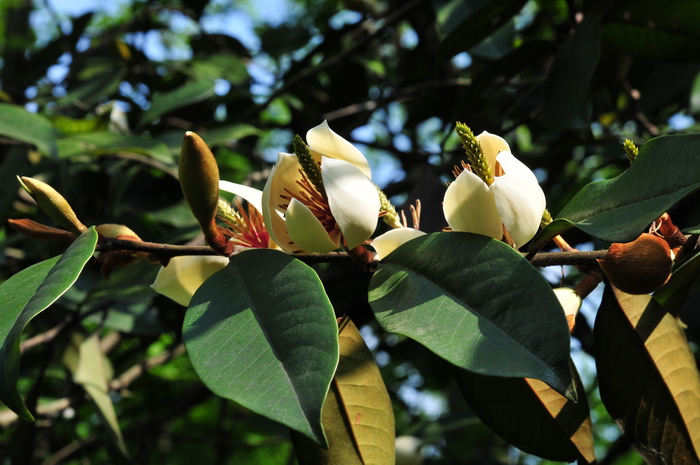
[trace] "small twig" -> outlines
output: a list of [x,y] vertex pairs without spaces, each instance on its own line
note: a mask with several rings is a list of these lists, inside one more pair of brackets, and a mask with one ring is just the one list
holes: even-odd
[[181,343],[168,352],[148,358],[137,364],[131,367],[124,372],[117,378],[111,381],[109,385],[110,390],[118,391],[125,389],[136,379],[143,374],[155,367],[166,363],[184,353],[185,349],[184,345]]

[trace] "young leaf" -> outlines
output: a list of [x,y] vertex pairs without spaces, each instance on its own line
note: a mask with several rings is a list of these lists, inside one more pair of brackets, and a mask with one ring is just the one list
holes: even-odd
[[[578,404],[570,401],[539,380],[523,378],[506,378],[480,375],[463,370],[456,370],[456,379],[462,395],[482,421],[503,439],[524,451],[552,461],[591,463],[595,461],[591,423],[588,404],[585,396],[579,397]],[[578,392],[583,392],[583,387],[575,367],[571,364],[573,377]]]
[[340,358],[335,377],[323,408],[323,424],[329,446],[326,451],[297,433],[292,436],[300,463],[304,465],[362,464],[395,465],[395,429],[393,412],[391,402],[380,372],[371,353],[353,322],[347,318],[341,323],[339,336]]
[[466,233],[442,232],[419,237],[403,245],[382,261],[370,283],[369,300],[377,320],[387,331],[406,335],[458,367],[485,375],[509,377],[524,377],[540,379],[568,397],[575,398],[569,366],[569,332],[563,310],[547,282],[538,271],[514,249],[488,237]]
[[214,92],[214,82],[211,80],[201,80],[203,81],[189,82],[169,92],[157,93],[153,96],[151,106],[142,115],[137,126],[142,127],[152,121],[169,112],[182,107],[200,102],[212,96]]
[[0,345],[0,400],[25,420],[33,421],[33,417],[25,405],[16,388],[19,372],[19,347],[22,331],[30,320],[47,308],[73,285],[83,268],[94,252],[97,241],[97,234],[93,226],[80,235],[69,247],[64,254],[34,265],[16,274],[0,285]]
[[325,446],[326,442],[321,424],[322,406],[338,362],[338,330],[333,309],[318,277],[312,269],[290,256],[273,250],[254,249],[233,256],[229,265],[212,276],[195,293],[186,314],[183,329],[183,338],[193,366],[201,379],[215,394],[235,401],[257,413],[279,422]]
[[580,229],[594,237],[611,242],[629,242],[637,237],[656,219],[677,202],[700,187],[700,165],[696,162],[700,156],[700,135],[676,135],[654,138],[642,146],[634,163],[623,173],[614,179],[595,182],[587,185],[564,207],[555,220],[537,235],[530,244],[530,250],[537,250],[555,236],[573,227]]
[[53,126],[49,120],[43,116],[29,112],[21,106],[3,103],[0,103],[0,134],[27,143],[36,145],[40,152],[46,155],[54,156],[57,154],[56,141],[56,132]]
[[642,456],[650,463],[697,463],[700,443],[700,379],[695,360],[682,330],[674,318],[648,295],[629,295],[617,290],[606,289],[596,320],[594,330],[597,366],[601,398],[609,413]]
[[109,381],[112,377],[112,370],[108,360],[100,348],[99,338],[97,332],[86,339],[81,333],[74,333],[70,342],[63,356],[64,362],[73,376],[74,382],[81,385],[89,395],[97,408],[98,415],[108,430],[117,448],[127,458],[128,454],[121,432],[114,407],[109,394]]

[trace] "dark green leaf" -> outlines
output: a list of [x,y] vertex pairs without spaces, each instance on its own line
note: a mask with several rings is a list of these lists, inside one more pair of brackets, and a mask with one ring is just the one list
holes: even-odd
[[483,236],[464,233],[444,232],[421,236],[401,246],[382,261],[370,284],[369,300],[377,320],[388,331],[408,336],[460,368],[491,376],[524,377],[540,379],[567,396],[575,396],[568,364],[569,356],[569,332],[564,313],[550,286],[538,271],[514,249],[498,241]]
[[62,256],[53,258],[32,266],[13,276],[0,285],[0,306],[3,310],[0,314],[0,340],[2,344],[0,355],[0,400],[24,419],[31,421],[33,417],[26,407],[16,388],[19,372],[19,345],[22,332],[29,321],[48,307],[73,285],[83,268],[94,252],[97,240],[97,234],[94,227],[88,229],[75,240]]
[[162,141],[142,136],[132,136],[106,131],[96,131],[76,134],[58,140],[59,157],[64,158],[69,158],[77,156],[92,155],[106,155],[124,152],[140,154],[158,159],[164,162],[174,162],[167,146]]
[[43,116],[32,113],[19,106],[10,104],[0,103],[0,134],[7,137],[24,142],[35,145],[39,151],[46,155],[55,156],[57,152],[56,145],[56,135],[54,127],[48,119]]
[[700,254],[696,254],[673,272],[669,280],[664,286],[654,293],[654,298],[666,311],[675,316],[678,316],[685,301],[695,286],[700,276]]
[[628,295],[608,286],[597,314],[594,330],[597,368],[601,398],[610,415],[622,429],[625,435],[649,463],[697,463],[700,446],[700,378],[695,359],[682,330],[673,316],[669,314],[648,295]]
[[183,328],[183,336],[192,364],[202,380],[215,394],[235,401],[257,413],[277,421],[323,445],[325,440],[321,424],[322,406],[338,362],[338,330],[333,309],[315,272],[310,268],[292,257],[277,251],[259,249],[244,252],[232,257],[230,265],[215,274],[198,289],[187,312]]
[[[585,396],[581,396],[576,404],[556,392],[540,381],[531,379],[486,376],[462,370],[456,370],[456,377],[461,393],[474,411],[485,424],[505,440],[526,452],[554,461],[572,462],[578,459],[580,463],[593,463],[595,459],[588,403]],[[578,392],[584,392],[582,383],[574,365],[570,364]]]
[[580,229],[594,237],[611,242],[628,242],[634,240],[656,219],[677,202],[700,187],[700,165],[697,161],[700,157],[700,135],[675,135],[652,139],[641,147],[636,161],[623,173],[614,179],[595,182],[587,185],[564,207],[555,220],[536,236],[531,243],[530,250],[537,250],[555,236],[573,227]]
[[546,84],[546,96],[543,108],[543,116],[547,124],[554,129],[561,130],[569,128],[585,130],[589,124],[592,107],[590,99],[590,81],[597,66],[600,55],[601,27],[597,19],[591,15],[586,15],[584,19],[577,27],[573,35],[568,38],[557,54]]
[[200,102],[212,96],[214,92],[214,84],[212,80],[202,80],[204,81],[189,82],[172,91],[161,93],[157,93],[153,95],[151,105],[142,115],[137,126],[142,127],[150,122],[171,111],[196,103]]

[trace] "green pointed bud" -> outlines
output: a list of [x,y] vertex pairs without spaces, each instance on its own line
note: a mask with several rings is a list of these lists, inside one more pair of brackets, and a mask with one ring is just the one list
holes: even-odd
[[179,179],[184,196],[193,214],[200,224],[209,223],[216,216],[219,194],[219,170],[213,154],[204,141],[195,132],[187,131],[182,144],[179,166]]
[[384,223],[393,228],[400,228],[404,227],[398,214],[394,206],[390,201],[384,192],[380,189],[378,189],[380,201],[380,216]]
[[623,144],[623,148],[629,160],[630,164],[634,162],[638,154],[638,149],[634,142],[628,139],[626,139]]
[[459,122],[456,125],[455,130],[467,156],[468,162],[474,173],[488,185],[492,184],[494,180],[494,175],[485,155],[481,144],[468,126]]
[[325,196],[325,192],[322,179],[321,171],[317,162],[316,162],[311,154],[308,146],[299,135],[295,135],[292,142],[293,151],[296,156],[303,171],[314,186],[321,194]]
[[79,221],[76,215],[65,198],[49,185],[41,181],[28,177],[18,177],[18,180],[25,191],[35,200],[39,207],[53,219],[58,224],[69,231],[77,235],[81,234],[87,227]]

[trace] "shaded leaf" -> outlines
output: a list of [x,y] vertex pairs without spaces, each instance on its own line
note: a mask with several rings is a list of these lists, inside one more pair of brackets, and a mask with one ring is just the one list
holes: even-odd
[[685,262],[678,268],[674,270],[668,282],[661,288],[654,293],[654,299],[668,312],[674,316],[678,316],[683,304],[700,278],[700,254],[697,254]]
[[19,106],[5,103],[0,103],[0,134],[13,139],[35,145],[39,151],[46,155],[55,156],[57,152],[56,143],[56,133],[54,128],[50,121],[42,115],[34,114]]
[[94,132],[78,133],[58,140],[58,149],[60,158],[68,158],[87,155],[109,155],[121,152],[135,153],[155,158],[167,163],[173,163],[173,158],[166,144],[159,140],[138,136],[130,136],[108,131],[96,131]]
[[[455,370],[457,383],[465,399],[483,422],[502,438],[525,452],[540,456],[549,460],[571,462],[578,459],[580,463],[591,463],[595,461],[591,423],[588,404],[585,396],[580,396],[578,404],[570,401],[539,380],[522,378],[509,378],[486,376],[462,370]],[[583,387],[575,367],[571,362],[572,375],[578,391],[583,392]]]
[[154,94],[152,98],[151,105],[142,115],[137,126],[141,127],[155,120],[165,114],[176,109],[200,102],[212,96],[214,92],[214,83],[210,80],[203,80],[201,81],[189,82],[172,91]]
[[183,325],[183,338],[193,366],[202,380],[215,394],[235,401],[257,413],[279,422],[325,446],[325,440],[321,424],[322,406],[338,362],[338,346],[337,325],[332,307],[317,275],[312,269],[292,257],[274,250],[256,249],[234,255],[229,265],[215,274],[200,287],[193,297]]
[[700,443],[700,379],[693,356],[684,334],[673,316],[664,311],[649,295],[631,296],[608,286],[597,315],[594,330],[597,366],[601,398],[607,410],[639,452],[650,463],[697,463]]
[[99,417],[107,428],[117,448],[124,456],[128,456],[113,404],[109,394],[109,383],[113,374],[109,359],[102,353],[97,332],[86,339],[81,333],[73,333],[72,338],[63,356],[64,362],[73,376],[74,382],[82,386],[95,404]]
[[370,284],[369,300],[377,320],[387,331],[406,335],[458,367],[481,374],[508,377],[527,377],[540,379],[568,397],[575,396],[568,364],[569,354],[569,331],[562,308],[547,282],[538,271],[514,249],[498,241],[483,236],[466,233],[443,232],[421,236],[403,245],[382,261]]
[[562,46],[556,56],[546,83],[545,101],[543,107],[543,116],[547,125],[556,130],[561,130],[569,128],[578,129],[584,129],[588,127],[592,108],[590,97],[591,89],[590,81],[597,66],[600,55],[601,27],[599,22],[593,15],[586,15],[583,21],[577,26],[575,31]]
[[299,461],[301,465],[314,464],[332,465],[337,464],[357,464],[364,465],[377,464],[394,465],[395,435],[394,417],[390,398],[380,372],[371,353],[353,322],[347,318],[341,323],[339,336],[340,354],[338,368],[323,408],[323,426],[328,440],[329,448],[325,450],[298,434],[292,436]]
[[69,247],[63,255],[36,264],[16,274],[0,285],[0,306],[3,310],[0,314],[0,340],[2,345],[0,355],[0,400],[25,420],[32,421],[33,417],[26,407],[16,388],[19,372],[19,345],[22,332],[29,321],[48,307],[70,288],[77,279],[84,266],[93,254],[97,241],[97,234],[93,226],[79,236]]
[[676,135],[660,137],[650,140],[641,147],[637,159],[626,171],[616,178],[588,184],[564,207],[555,220],[540,232],[531,242],[529,250],[537,250],[555,236],[573,227],[580,229],[594,237],[611,242],[629,242],[637,237],[656,219],[677,202],[700,187],[700,164],[696,163],[700,156],[700,135]]

